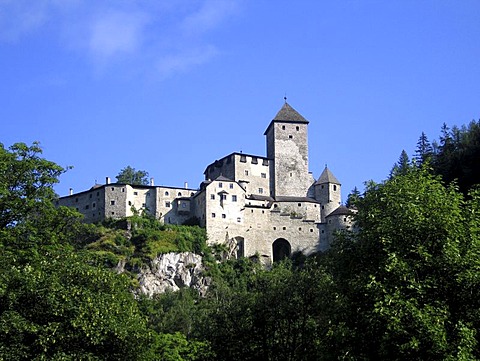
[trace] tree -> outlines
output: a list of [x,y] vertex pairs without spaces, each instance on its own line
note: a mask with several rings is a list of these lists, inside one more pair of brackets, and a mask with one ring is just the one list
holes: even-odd
[[393,167],[390,173],[390,177],[391,177],[398,175],[403,175],[407,173],[411,167],[410,159],[409,159],[408,155],[405,150],[402,150],[401,154],[398,161]]
[[358,205],[357,223],[360,231],[346,237],[332,248],[329,255],[331,260],[329,266],[342,307],[336,308],[332,314],[332,328],[329,335],[332,348],[330,352],[349,356],[353,359],[385,359],[394,360],[455,359],[470,360],[479,358],[479,328],[480,290],[480,241],[479,236],[480,218],[477,211],[480,200],[477,194],[472,194],[472,201],[465,203],[462,195],[452,186],[446,187],[426,170],[414,168],[407,173],[395,176],[381,184],[371,185]]
[[149,185],[149,173],[142,170],[138,170],[138,171],[130,166],[127,166],[120,171],[116,177],[118,183],[121,183],[133,185]]
[[355,207],[356,204],[361,197],[361,194],[357,187],[355,186],[353,190],[348,194],[346,203],[346,207],[350,208]]
[[58,182],[58,178],[65,170],[51,161],[41,158],[42,151],[37,141],[31,147],[23,143],[16,143],[6,150],[0,142],[0,229],[13,226],[30,218],[38,216],[52,206],[55,195],[52,186]]
[[433,148],[424,132],[422,132],[417,143],[417,146],[415,156],[416,164],[419,166],[430,160],[433,154]]

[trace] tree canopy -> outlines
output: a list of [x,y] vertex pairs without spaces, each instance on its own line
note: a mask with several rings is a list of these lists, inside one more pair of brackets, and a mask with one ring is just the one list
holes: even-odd
[[118,183],[123,183],[133,185],[149,185],[149,173],[143,170],[137,170],[131,166],[127,166],[121,170],[116,177]]

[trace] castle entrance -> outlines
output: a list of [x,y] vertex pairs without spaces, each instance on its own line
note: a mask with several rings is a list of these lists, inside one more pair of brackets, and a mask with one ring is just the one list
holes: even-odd
[[272,245],[273,249],[273,261],[276,262],[284,259],[290,256],[291,254],[291,247],[290,243],[286,240],[282,238],[278,238],[280,239],[275,240]]

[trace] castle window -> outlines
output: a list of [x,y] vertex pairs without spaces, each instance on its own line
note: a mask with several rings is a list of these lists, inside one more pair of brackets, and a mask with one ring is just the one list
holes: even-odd
[[234,187],[233,183],[230,183],[229,186],[230,189],[233,189]]
[[220,197],[221,195],[221,200],[226,200],[227,198],[226,194],[221,194]]
[[80,208],[76,207],[76,211],[79,211],[79,209]]
[[293,139],[293,136],[291,135],[289,135],[289,139]]
[[324,189],[324,185],[321,185],[321,189]]
[[298,203],[298,207],[301,207],[301,203]]
[[114,215],[115,213],[116,212],[111,212],[111,215]]
[[258,164],[258,160],[257,157],[252,157],[251,163],[254,164]]
[[182,196],[182,193],[180,192],[178,192],[178,196]]
[[222,219],[225,219],[226,218],[226,214],[222,214]]
[[301,231],[302,229],[300,226],[298,230]]
[[347,220],[346,216],[344,219],[344,222],[348,221]]
[[330,225],[332,221],[330,220],[328,220],[328,222]]
[[101,192],[97,192],[97,196],[99,196],[99,193]]
[[136,191],[132,194],[137,195],[138,195],[138,191],[137,193]]
[[241,223],[239,222],[241,222],[241,218],[239,217],[237,217],[237,222]]
[[92,198],[92,194],[91,195],[90,193],[89,198]]
[[75,202],[78,203],[78,198],[75,198]]
[[268,159],[263,159],[262,165],[267,166],[268,166]]
[[114,191],[116,189],[113,187],[111,187],[111,191]]
[[146,207],[146,204],[144,203],[142,203],[142,207]]
[[240,162],[246,163],[246,156],[245,155],[241,155],[240,158]]
[[232,195],[232,202],[237,202],[237,195]]
[[166,195],[164,196],[169,196],[169,192],[167,191],[166,190],[164,194]]
[[309,231],[313,233],[313,229],[309,229],[311,230]]
[[266,173],[261,173],[261,178],[266,178]]
[[125,192],[125,188],[121,188],[123,189],[120,191]]
[[333,190],[336,191],[337,190],[337,186],[335,185],[333,185]]
[[110,203],[111,205],[115,205],[115,201],[113,199]]
[[283,130],[285,130],[285,126],[283,124],[282,129]]
[[165,201],[165,206],[166,208],[170,208],[171,206],[171,202],[167,201],[166,203]]
[[249,171],[247,170],[244,171],[244,172],[247,177],[249,175]]
[[296,131],[299,131],[299,126],[296,126]]
[[323,204],[321,208],[324,209],[324,208]]
[[95,202],[92,204],[92,208],[96,208],[96,204]]
[[221,181],[218,186],[220,187],[218,188],[223,188],[223,184]]
[[259,194],[263,194],[263,188],[259,188],[258,191]]
[[281,228],[284,230],[286,230],[286,227]]
[[87,205],[86,204],[85,209],[89,209],[89,205]]
[[322,230],[321,232],[323,235],[324,231],[324,230]]
[[278,204],[274,204],[274,208],[278,208]]
[[210,197],[212,201],[213,200],[215,199],[215,195],[213,194],[212,193]]
[[213,212],[211,215],[212,218],[215,218],[216,216],[215,212],[214,214]]
[[266,213],[264,212],[266,211],[262,210],[262,214]]
[[131,206],[132,204],[132,202],[130,201],[128,201],[128,205]]
[[273,227],[273,230],[276,230],[276,227]]

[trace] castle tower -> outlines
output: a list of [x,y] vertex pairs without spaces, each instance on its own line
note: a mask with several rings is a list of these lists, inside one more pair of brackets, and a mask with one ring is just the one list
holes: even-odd
[[329,169],[326,166],[324,170],[317,181],[314,186],[315,190],[315,199],[321,203],[321,222],[324,223],[327,216],[340,206],[341,202],[341,184]]
[[311,178],[308,171],[308,145],[307,126],[309,122],[286,102],[268,126],[264,134],[266,137],[267,157],[271,159],[270,170],[270,190],[272,196],[306,196],[310,185],[309,182]]

